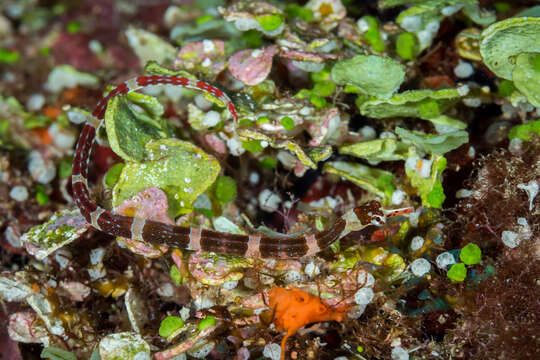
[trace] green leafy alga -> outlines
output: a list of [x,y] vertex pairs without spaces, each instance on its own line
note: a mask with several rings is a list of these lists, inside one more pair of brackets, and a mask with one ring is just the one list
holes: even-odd
[[[405,172],[411,183],[411,185],[417,188],[422,200],[422,205],[435,208],[440,208],[445,200],[445,196],[441,181],[442,177],[442,173],[446,167],[447,162],[445,157],[433,154],[431,158],[432,163],[429,177],[425,178],[420,176],[420,174],[414,169],[405,168]],[[410,157],[414,157],[414,154],[410,154]]]
[[331,70],[332,79],[338,84],[343,85],[353,85],[357,87],[366,94],[377,96],[386,97],[398,90],[405,77],[405,69],[400,63],[393,59],[387,57],[372,55],[358,55],[351,58],[338,61]]
[[529,121],[521,125],[514,126],[509,132],[509,139],[511,140],[517,138],[524,140],[530,140],[533,133],[534,134],[540,135],[540,118],[535,120]]
[[158,36],[148,31],[131,27],[125,32],[129,44],[143,65],[144,64],[151,60],[157,61],[159,63],[172,63],[177,55],[177,49],[169,43]]
[[416,38],[414,34],[406,32],[399,35],[396,41],[396,51],[401,58],[405,60],[411,60],[416,54],[416,49],[417,45]]
[[255,19],[259,24],[262,28],[263,30],[268,31],[273,31],[279,28],[279,27],[283,22],[283,16],[278,14],[266,14],[268,15],[263,15],[255,17]]
[[426,152],[438,155],[442,155],[461,146],[469,141],[468,134],[466,131],[459,130],[442,134],[429,134],[419,131],[411,131],[398,127],[395,130],[396,134],[400,136],[406,143],[414,144]]
[[236,198],[237,191],[237,187],[236,183],[232,177],[226,176],[219,176],[216,181],[215,188],[215,193],[216,197],[220,202],[224,203],[232,201]]
[[450,279],[454,282],[463,282],[465,279],[467,275],[467,270],[465,264],[461,263],[455,263],[457,264],[453,264],[447,273],[447,277]]
[[[155,121],[148,115],[134,111],[130,108],[128,100],[124,97],[114,97],[109,102],[105,115],[105,122],[108,140],[112,150],[119,156],[127,161],[143,161],[145,151],[144,146],[148,141],[165,137],[166,133],[160,123]],[[151,111],[157,111],[155,104],[151,104],[149,101],[142,104],[154,109]]]
[[540,107],[540,63],[540,52],[536,53],[523,53],[518,55],[515,60],[516,65],[512,73],[515,86],[527,99],[534,107]]
[[176,139],[159,139],[148,143],[145,147],[145,157],[149,161],[137,162],[127,162],[122,171],[119,179],[113,189],[113,205],[118,206],[126,199],[149,187],[154,186],[159,188],[167,194],[169,205],[169,214],[176,217],[182,209],[189,208],[195,199],[209,187],[215,180],[220,170],[219,162],[212,156],[205,153],[193,144]]
[[462,261],[467,265],[473,265],[479,263],[481,260],[482,254],[481,250],[477,245],[473,243],[469,243],[464,247],[462,248],[459,256]]
[[20,59],[20,55],[17,51],[0,48],[0,63],[4,63],[11,64],[16,62]]
[[339,161],[335,161],[324,164],[323,171],[324,172],[335,174],[340,176],[352,182],[361,188],[384,199],[384,203],[389,203],[391,200],[392,189],[388,188],[388,186],[393,184],[388,181],[380,182],[380,178],[393,179],[393,174],[390,172],[371,167],[358,163]]
[[72,352],[56,347],[52,346],[48,346],[43,349],[40,355],[41,359],[60,360],[77,360],[77,358]]
[[199,330],[202,331],[215,325],[216,324],[216,320],[214,317],[210,316],[207,317],[199,322],[198,327]]
[[389,138],[378,139],[360,142],[348,145],[344,145],[339,148],[339,153],[342,154],[350,155],[372,161],[384,161],[403,160],[407,158],[408,154],[408,145],[395,139]]
[[514,58],[523,53],[540,53],[540,42],[537,35],[540,34],[540,18],[528,17],[519,17],[517,18],[511,18],[494,23],[482,32],[480,46],[480,52],[484,62],[490,70],[500,77],[509,80],[513,80],[513,71],[518,66]]
[[424,116],[436,116],[433,104],[435,102],[438,108],[438,113],[442,113],[447,109],[458,102],[461,96],[458,89],[444,89],[440,90],[415,90],[405,91],[401,93],[395,94],[389,98],[371,98],[357,104],[362,115],[375,118],[402,117],[416,117],[430,120],[430,117],[424,118]]
[[122,170],[125,164],[123,163],[119,163],[112,165],[107,172],[104,179],[105,184],[110,188],[111,188],[115,185],[119,178]]
[[166,338],[168,337],[179,329],[184,326],[184,322],[180,317],[174,316],[167,316],[166,318],[162,320],[158,331],[160,336]]

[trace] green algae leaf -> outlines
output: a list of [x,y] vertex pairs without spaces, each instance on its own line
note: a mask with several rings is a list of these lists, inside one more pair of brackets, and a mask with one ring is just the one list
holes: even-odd
[[11,64],[16,63],[20,58],[20,53],[17,51],[13,50],[9,50],[2,48],[0,48],[0,63],[4,63]]
[[375,17],[368,15],[361,17],[360,21],[367,24],[368,28],[364,35],[366,39],[369,43],[371,45],[372,49],[378,52],[383,52],[385,47],[384,41],[381,36],[381,32],[379,30],[379,21]]
[[332,69],[331,74],[333,81],[341,85],[353,85],[357,87],[367,94],[377,96],[389,96],[396,91],[404,80],[405,76],[405,68],[397,61],[387,57],[372,55],[358,55],[348,59],[338,61]]
[[384,161],[403,160],[407,158],[408,154],[408,145],[395,139],[389,138],[385,139],[378,139],[341,146],[338,153],[342,154],[351,155],[359,158],[363,158],[372,161]]
[[540,60],[540,52],[536,53],[523,53],[518,55],[515,60],[515,67],[512,73],[513,80],[516,87],[527,99],[534,107],[540,107],[540,70],[537,65]]
[[256,16],[255,19],[259,24],[262,28],[263,30],[268,31],[273,31],[279,28],[279,27],[283,22],[283,16],[278,14],[268,14],[264,15]]
[[428,119],[425,120],[427,120],[434,124],[436,129],[442,128],[447,129],[452,128],[456,130],[462,130],[466,128],[467,124],[459,120],[453,118],[449,116],[442,114],[439,115]]
[[399,35],[396,41],[396,51],[401,58],[405,60],[409,60],[413,59],[417,52],[417,41],[415,36],[411,33],[406,32]]
[[524,124],[515,126],[511,128],[508,135],[510,140],[517,138],[524,140],[530,140],[533,133],[540,135],[540,119],[535,120],[527,122]]
[[215,193],[216,197],[220,202],[224,203],[232,201],[236,198],[237,192],[237,187],[236,183],[232,177],[226,176],[221,176],[216,180],[215,187]]
[[100,82],[98,77],[92,74],[78,71],[77,69],[70,65],[57,65],[51,72],[48,77],[47,81],[44,86],[48,90],[54,92],[59,92],[65,88],[73,88],[77,86],[81,86],[93,88],[97,88],[99,86]]
[[[162,138],[166,136],[163,127],[152,118],[144,114],[133,111],[129,106],[128,100],[124,97],[114,97],[109,102],[105,115],[105,122],[108,140],[111,148],[118,156],[127,161],[142,161],[144,157],[144,146],[149,140]],[[149,104],[146,106],[153,106]]]
[[[148,95],[138,92],[130,92],[126,97],[130,102],[139,106],[151,117],[159,117],[163,115],[165,111],[164,107],[159,101],[156,97]],[[156,124],[158,128],[162,124],[157,124]]]
[[465,4],[462,10],[464,15],[465,15],[471,20],[477,24],[484,26],[489,25],[496,21],[496,16],[495,12],[490,11],[480,8],[477,2],[470,4]]
[[477,245],[473,243],[469,243],[464,247],[462,249],[459,256],[462,261],[467,265],[473,265],[479,263],[481,260],[482,254],[481,250]]
[[314,151],[314,158],[310,157],[302,148],[302,147],[292,140],[277,140],[267,135],[253,130],[243,129],[237,131],[241,138],[245,138],[249,141],[243,141],[242,146],[247,150],[252,152],[261,151],[264,149],[261,144],[262,140],[270,145],[270,147],[278,149],[284,149],[289,151],[295,155],[302,163],[304,165],[312,169],[317,169],[317,162],[323,160],[328,157],[332,147],[328,146],[309,149]]
[[229,233],[234,234],[241,234],[245,236],[246,232],[242,230],[239,226],[227,218],[223,216],[213,218],[212,222],[215,230],[217,231]]
[[516,17],[540,17],[540,5],[537,5],[524,10],[513,16]]
[[280,121],[281,125],[283,126],[285,130],[291,130],[294,128],[295,124],[293,119],[287,116],[284,116]]
[[513,80],[513,72],[517,65],[515,59],[516,56],[523,53],[540,53],[540,41],[538,41],[538,34],[540,34],[540,18],[524,17],[510,18],[493,24],[484,30],[481,35],[480,50],[483,60],[487,67],[499,77],[509,80]]
[[461,146],[469,141],[468,134],[466,131],[455,131],[438,135],[425,133],[420,131],[410,131],[396,126],[395,132],[407,143],[414,144],[428,153],[432,153],[438,155],[442,155]]
[[[418,162],[425,162],[425,160],[416,158],[414,151],[411,151],[410,155],[406,162],[405,171],[411,185],[417,188],[422,201],[423,206],[435,208],[441,208],[445,198],[444,190],[441,183],[442,173],[446,167],[447,162],[445,157],[438,155],[432,155],[431,160],[431,166],[429,176],[423,177],[418,171]],[[407,165],[412,161],[412,166]]]
[[384,178],[389,179],[393,179],[393,174],[390,172],[367,166],[362,164],[342,161],[335,161],[324,164],[323,172],[339,175],[343,178],[352,182],[361,188],[382,198],[384,203],[389,203],[391,200],[392,191],[394,191],[388,187],[389,182],[385,181],[381,182],[380,179]]
[[163,319],[161,323],[158,331],[160,336],[166,338],[173,334],[173,333],[184,326],[184,322],[180,317],[174,316],[168,316],[164,319]]
[[190,79],[197,79],[194,75],[184,70],[173,70],[166,67],[160,65],[155,61],[149,61],[145,66],[144,70],[148,73],[154,75],[168,75],[186,77]]
[[167,195],[169,206],[169,213],[174,217],[191,206],[197,197],[212,185],[220,171],[219,162],[212,156],[205,153],[193,144],[176,139],[160,139],[149,142],[145,147],[145,157],[149,160],[139,163],[127,162],[123,169],[119,179],[113,189],[113,205],[118,206],[126,199],[149,187],[155,186],[164,191]]
[[418,42],[418,47],[417,51],[420,52],[430,46],[438,31],[440,26],[440,22],[444,17],[441,11],[445,3],[439,1],[439,2],[430,1],[428,2],[423,2],[417,6],[413,6],[401,12],[396,19],[396,23],[402,27],[405,30],[416,35]]
[[124,332],[122,333],[109,334],[102,339],[99,344],[99,354],[102,360],[147,360],[151,359],[150,346],[140,335],[132,332]]
[[125,164],[123,163],[118,163],[112,166],[111,167],[107,172],[104,179],[105,184],[110,188],[111,188],[115,185],[119,178],[122,170]]
[[131,27],[125,32],[129,44],[137,56],[140,60],[142,64],[146,64],[149,61],[153,60],[159,63],[171,63],[174,61],[177,51],[174,46],[173,46],[158,36],[150,32],[132,27]]
[[453,264],[447,273],[447,277],[453,281],[451,282],[463,282],[465,279],[467,275],[467,270],[464,263],[457,263]]
[[209,316],[199,322],[198,327],[199,330],[202,331],[215,325],[216,324],[216,320],[213,316]]
[[[411,90],[396,94],[387,99],[381,98],[371,98],[359,104],[359,109],[362,115],[375,118],[402,117],[416,117],[430,120],[430,118],[426,118],[421,115],[428,115],[426,109],[431,108],[428,104],[437,103],[438,113],[444,112],[447,109],[459,101],[462,96],[457,89],[443,89],[441,90]],[[433,115],[432,111],[429,115]],[[437,114],[434,118],[438,118]]]
[[285,12],[290,19],[293,19],[298,17],[307,22],[309,22],[313,20],[314,19],[314,15],[312,10],[308,8],[295,4],[288,4],[285,9]]
[[90,226],[86,220],[78,210],[64,210],[56,213],[46,222],[31,229],[21,237],[27,251],[39,260],[43,259],[58,249],[72,242],[80,237]]
[[327,146],[317,147],[311,148],[308,152],[308,156],[316,163],[327,160],[332,154],[333,152],[332,146],[328,145]]
[[180,271],[176,265],[172,265],[170,268],[170,270],[169,274],[171,278],[178,286],[181,286],[185,281],[185,279]]
[[77,357],[71,352],[57,347],[51,346],[50,346],[43,349],[40,355],[41,359],[60,360],[77,360]]

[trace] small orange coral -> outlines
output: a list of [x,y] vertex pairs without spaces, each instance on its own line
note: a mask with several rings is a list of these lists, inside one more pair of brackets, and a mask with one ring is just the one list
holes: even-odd
[[281,359],[283,360],[285,356],[285,348],[286,340],[291,336],[295,334],[298,329],[310,323],[328,321],[342,321],[348,309],[348,305],[340,308],[333,309],[317,297],[307,293],[297,288],[293,288],[289,290],[279,287],[274,287],[269,292],[269,305],[274,311],[274,323],[279,331],[288,331],[283,339],[281,345]]

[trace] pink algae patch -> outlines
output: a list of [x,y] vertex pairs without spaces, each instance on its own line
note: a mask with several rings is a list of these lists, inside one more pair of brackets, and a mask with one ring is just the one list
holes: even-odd
[[[174,225],[173,220],[167,215],[168,205],[167,195],[160,189],[156,187],[149,187],[126,200],[115,209],[118,214],[135,217],[148,220],[152,220],[168,224]],[[162,256],[169,248],[164,245],[156,246],[142,241],[119,237],[118,241],[135,253],[143,256],[152,258]]]
[[174,65],[176,69],[184,69],[190,71],[196,70],[210,76],[215,76],[225,69],[226,65],[225,50],[225,43],[221,40],[204,40],[200,41],[186,43],[180,50],[175,60]]
[[271,71],[273,58],[278,49],[274,44],[263,49],[251,50],[243,50],[236,53],[229,59],[229,69],[234,77],[248,85],[256,85],[265,80]]

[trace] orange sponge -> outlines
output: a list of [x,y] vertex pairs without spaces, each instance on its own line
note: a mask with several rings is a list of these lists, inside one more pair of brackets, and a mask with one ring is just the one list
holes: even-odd
[[288,331],[283,339],[281,345],[281,359],[283,360],[285,356],[285,348],[286,340],[291,336],[295,334],[298,329],[310,323],[328,321],[342,321],[346,314],[349,306],[333,309],[319,298],[297,288],[293,288],[289,290],[279,287],[274,287],[269,292],[269,305],[274,311],[274,323],[279,331]]

